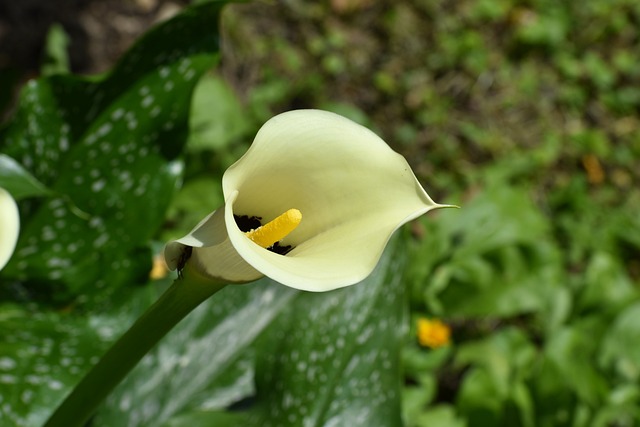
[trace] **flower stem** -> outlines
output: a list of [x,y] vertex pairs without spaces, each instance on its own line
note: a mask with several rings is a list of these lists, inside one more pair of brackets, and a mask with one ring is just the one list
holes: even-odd
[[186,269],[184,276],[176,280],[161,296],[104,355],[77,385],[47,421],[44,427],[82,427],[109,394],[153,346],[162,338],[181,320],[202,302],[225,286],[225,284],[203,281],[199,277]]

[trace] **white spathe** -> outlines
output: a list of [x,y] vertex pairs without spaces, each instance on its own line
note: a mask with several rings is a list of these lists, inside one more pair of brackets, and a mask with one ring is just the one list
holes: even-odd
[[15,201],[11,195],[5,190],[0,187],[0,271],[7,264],[14,251],[19,233],[20,222],[18,209]]
[[[222,181],[225,205],[208,216],[185,237],[168,243],[165,249],[165,258],[170,269],[178,268],[185,247],[193,247],[188,267],[211,279],[233,283],[253,281],[265,275],[287,286],[308,291],[326,291],[358,283],[372,272],[393,232],[407,222],[433,209],[446,206],[436,204],[420,185],[405,159],[394,151],[380,138],[370,130],[337,114],[318,110],[295,110],[271,118],[260,130],[248,152],[226,171]],[[234,215],[261,216],[263,224],[292,208],[301,210],[302,223],[280,243],[295,247],[289,254],[281,255],[260,247],[245,236],[235,223]]]

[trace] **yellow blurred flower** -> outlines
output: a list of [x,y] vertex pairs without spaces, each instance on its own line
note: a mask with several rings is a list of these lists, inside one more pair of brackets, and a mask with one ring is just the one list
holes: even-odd
[[169,270],[165,263],[164,258],[162,254],[158,254],[153,257],[152,269],[149,274],[150,279],[155,280],[163,279],[169,274]]
[[419,318],[417,325],[417,336],[420,345],[434,349],[445,346],[450,344],[451,330],[449,326],[438,319]]

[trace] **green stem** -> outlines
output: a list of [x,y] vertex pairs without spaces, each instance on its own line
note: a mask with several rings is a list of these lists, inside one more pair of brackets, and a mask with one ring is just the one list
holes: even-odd
[[181,320],[201,303],[226,285],[200,280],[197,274],[192,274],[186,268],[184,277],[176,280],[164,293],[131,327],[107,352],[72,391],[47,421],[44,427],[82,427],[109,394],[153,346],[162,338]]

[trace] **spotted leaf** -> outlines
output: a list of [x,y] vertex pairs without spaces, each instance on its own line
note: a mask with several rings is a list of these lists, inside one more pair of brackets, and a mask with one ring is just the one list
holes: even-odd
[[156,349],[146,356],[109,398],[93,421],[95,427],[123,426],[152,427],[183,425],[184,420],[203,419],[208,421],[204,425],[218,425],[218,415],[210,414],[254,394],[253,377],[254,344],[256,339],[278,314],[294,301],[299,292],[264,279],[253,284],[225,288],[184,319],[159,345]]
[[254,425],[281,427],[294,426],[356,426],[389,427],[402,425],[400,414],[400,374],[399,357],[404,327],[402,321],[404,309],[403,286],[401,279],[402,257],[391,257],[388,252],[372,275],[360,284],[328,293],[302,293],[288,312],[272,325],[264,348],[260,348],[256,377],[258,403],[256,408]]
[[71,388],[88,368],[98,360],[99,356],[113,339],[116,329],[109,319],[96,317],[90,319],[78,318],[56,313],[33,313],[19,307],[6,304],[0,307],[0,425],[7,426],[25,427],[41,425],[51,410]]
[[106,296],[124,283],[143,279],[149,269],[150,257],[145,245],[160,225],[182,169],[179,157],[187,137],[189,108],[193,89],[200,76],[214,64],[218,56],[217,20],[223,2],[209,2],[186,9],[178,16],[149,32],[124,56],[111,73],[100,79],[83,79],[72,76],[53,76],[31,81],[22,92],[19,108],[12,122],[0,135],[2,149],[56,194],[43,202],[26,204],[20,208],[25,218],[15,255],[2,274],[11,279],[25,283],[33,295],[43,294],[62,302],[84,295],[92,298],[97,295]]

